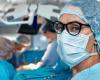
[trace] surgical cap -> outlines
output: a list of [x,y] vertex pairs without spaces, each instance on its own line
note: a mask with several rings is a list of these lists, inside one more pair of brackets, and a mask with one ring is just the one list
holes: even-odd
[[21,34],[22,35],[19,35],[16,39],[16,43],[21,44],[25,46],[29,46],[31,43],[29,36]]
[[[71,15],[71,13],[79,17],[85,21],[90,24],[92,30],[95,35],[95,37],[97,41],[97,42],[99,45],[100,47],[100,2],[98,2],[95,0],[77,0],[70,3],[72,5],[78,6],[81,10],[77,10],[80,12],[74,11],[76,10],[73,11],[72,9],[69,11],[69,8],[68,11],[70,12]],[[68,7],[65,8],[67,9]],[[83,12],[82,14],[81,11]]]
[[69,14],[75,15],[76,16],[80,18],[86,22],[88,22],[83,13],[81,9],[78,7],[73,6],[68,4],[69,5],[65,5],[62,10],[60,14],[60,16],[66,13]]
[[14,43],[11,41],[3,37],[0,37],[0,57],[6,56],[12,54],[10,53],[14,53],[13,52]]

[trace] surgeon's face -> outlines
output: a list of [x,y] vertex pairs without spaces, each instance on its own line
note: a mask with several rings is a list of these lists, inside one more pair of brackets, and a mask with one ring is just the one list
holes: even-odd
[[[68,14],[64,14],[60,17],[59,22],[62,22],[60,23],[64,26],[62,27],[66,27],[64,28],[70,35],[75,36],[80,34],[89,35],[91,32],[92,34],[92,32],[89,25],[87,25],[85,21],[84,21],[78,17],[74,15]],[[95,39],[93,35],[91,39],[89,39],[87,46],[87,51],[91,53],[91,51],[94,45],[95,41]],[[67,29],[66,30],[66,28],[67,28]],[[63,32],[63,31],[62,30],[62,32]]]

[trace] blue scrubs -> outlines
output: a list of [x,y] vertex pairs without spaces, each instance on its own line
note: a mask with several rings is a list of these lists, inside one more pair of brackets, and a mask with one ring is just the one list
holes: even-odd
[[100,63],[98,63],[93,66],[82,71],[76,74],[71,80],[100,80]]
[[42,61],[44,62],[44,66],[43,64],[44,67],[34,70],[24,70],[17,73],[14,79],[15,80],[26,80],[24,79],[31,80],[62,80],[60,79],[65,80],[69,80],[69,79],[71,76],[71,72],[69,68],[68,67],[66,71],[65,69],[67,68],[63,67],[63,64],[61,64],[59,57],[57,53],[57,49],[56,51],[57,47],[57,43],[56,40],[54,41],[48,45],[47,49],[43,56],[41,60]]
[[59,56],[58,56],[57,52],[56,48],[57,50],[57,41],[55,40],[56,41],[52,41],[52,42],[48,44],[47,48],[42,58],[41,59],[41,60],[44,64],[44,66],[51,66],[55,65],[58,60],[59,60]]
[[5,60],[0,60],[0,80],[13,80],[13,78],[15,74],[16,71],[15,70],[12,65]]

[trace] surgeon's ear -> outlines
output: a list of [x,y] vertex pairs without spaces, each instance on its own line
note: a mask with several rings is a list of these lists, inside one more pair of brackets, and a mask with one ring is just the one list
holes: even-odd
[[90,37],[88,43],[86,47],[86,49],[88,53],[92,53],[96,51],[95,45],[98,43],[96,41],[94,35],[93,35],[91,36]]

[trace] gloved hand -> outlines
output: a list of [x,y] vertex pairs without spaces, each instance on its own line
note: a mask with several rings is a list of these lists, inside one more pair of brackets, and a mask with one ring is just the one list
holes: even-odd
[[37,69],[43,66],[45,64],[43,62],[39,62],[36,64],[31,63],[27,65],[23,65],[18,68],[17,67],[17,71],[24,70],[30,70]]
[[23,65],[17,68],[17,71],[24,70],[30,70],[37,69],[37,65],[32,63],[31,63],[27,65]]

